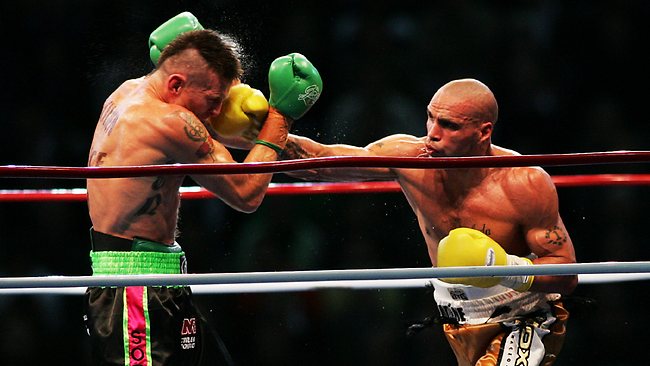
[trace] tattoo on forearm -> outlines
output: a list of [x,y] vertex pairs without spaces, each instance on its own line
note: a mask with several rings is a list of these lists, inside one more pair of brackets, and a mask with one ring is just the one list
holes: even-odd
[[314,156],[303,149],[299,144],[292,141],[288,141],[285,148],[282,153],[280,158],[283,160],[298,159],[310,158]]
[[545,236],[546,239],[548,244],[551,244],[559,246],[563,245],[567,240],[567,235],[565,231],[558,226],[557,225],[552,228],[546,231]]
[[110,135],[116,123],[119,118],[119,114],[116,110],[116,106],[113,102],[109,100],[108,102],[104,104],[103,109],[100,116],[100,123],[102,124],[104,131],[107,135]]
[[158,191],[164,186],[165,182],[165,177],[157,177],[157,179],[152,183],[151,188],[154,193],[153,195],[147,198],[145,202],[135,214],[135,216],[141,216],[146,215],[151,216],[156,214],[156,210],[160,205],[162,201],[162,194]]

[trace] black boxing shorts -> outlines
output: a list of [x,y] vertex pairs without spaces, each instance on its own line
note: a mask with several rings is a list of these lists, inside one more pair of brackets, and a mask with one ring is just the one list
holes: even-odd
[[[176,365],[220,365],[219,344],[215,335],[192,301],[191,289],[186,286],[130,286],[126,287],[89,287],[85,294],[86,323],[90,337],[93,365],[145,365],[149,366]],[[179,274],[185,271],[184,255],[178,244],[171,246],[142,239],[126,240],[91,230],[93,275],[147,274]]]

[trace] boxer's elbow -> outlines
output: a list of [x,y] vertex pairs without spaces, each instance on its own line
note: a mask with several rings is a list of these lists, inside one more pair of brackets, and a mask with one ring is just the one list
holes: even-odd
[[232,207],[241,212],[246,213],[254,213],[261,205],[266,193],[266,189],[252,189],[241,192],[231,204]]

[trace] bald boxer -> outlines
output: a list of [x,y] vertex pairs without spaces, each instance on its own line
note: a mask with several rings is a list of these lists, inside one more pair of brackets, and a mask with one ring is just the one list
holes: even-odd
[[[190,163],[195,164],[236,163],[226,147],[213,138],[213,121],[226,111],[227,118],[220,119],[219,128],[243,134],[241,119],[259,119],[256,133],[248,137],[252,146],[244,162],[275,161],[285,146],[292,121],[301,117],[311,107],[298,99],[305,88],[320,83],[319,73],[303,55],[292,54],[275,59],[270,68],[271,103],[260,102],[257,94],[235,86],[242,75],[238,45],[231,38],[212,30],[201,29],[191,14],[181,14],[152,33],[150,54],[157,65],[155,71],[144,77],[124,82],[106,100],[95,131],[89,155],[88,166],[95,167]],[[223,363],[217,353],[219,345],[192,301],[189,286],[136,287],[92,287],[86,291],[86,311],[94,365],[213,365]],[[106,179],[89,179],[87,183],[92,247],[91,255],[93,275],[178,274],[186,272],[185,254],[176,240],[179,204],[179,189],[185,177],[181,175]],[[243,212],[253,212],[261,204],[272,176],[268,174],[192,175],[193,179],[233,208]]]
[[[414,212],[427,245],[429,257],[434,266],[479,265],[527,265],[572,263],[576,261],[573,244],[559,214],[558,196],[550,176],[538,166],[511,168],[406,169],[400,168],[343,168],[311,170],[288,173],[293,176],[311,180],[341,181],[358,180],[397,180]],[[444,281],[434,280],[434,295],[440,317],[445,320],[444,331],[460,365],[551,365],[562,347],[568,315],[561,302],[561,296],[572,292],[577,284],[577,276],[513,276],[504,278],[457,278]],[[341,144],[325,145],[301,136],[290,135],[284,157],[293,159],[334,156],[374,156],[435,158],[448,157],[517,155],[513,151],[493,145],[490,139],[498,117],[498,105],[493,93],[486,85],[475,79],[461,79],[448,82],[435,93],[427,107],[426,136],[392,135],[362,147]]]

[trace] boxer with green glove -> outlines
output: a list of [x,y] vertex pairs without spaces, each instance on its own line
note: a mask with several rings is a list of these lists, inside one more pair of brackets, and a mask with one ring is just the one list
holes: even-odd
[[[306,57],[298,53],[293,53],[278,58],[270,65],[268,76],[270,93],[268,114],[263,126],[265,127],[272,121],[279,121],[284,119],[293,120],[299,119],[310,109],[320,96],[322,88],[322,80],[317,70]],[[254,142],[259,145],[263,145],[276,151],[279,156],[286,145],[287,139],[286,135],[277,136],[285,131],[274,129],[262,129]]]
[[154,65],[157,65],[160,56],[164,48],[180,34],[188,31],[204,29],[195,16],[191,13],[186,11],[179,14],[168,20],[162,24],[155,30],[150,35],[148,43],[150,51],[150,58]]
[[313,105],[318,99],[322,91],[322,80],[318,71],[306,57],[298,53],[293,53],[278,58],[271,64],[268,75],[270,91],[269,103],[284,115],[294,120],[301,118]]
[[[469,228],[458,228],[450,231],[448,235],[439,242],[437,258],[439,267],[473,266],[518,265],[533,265],[530,259],[507,254],[503,248],[492,239],[480,231]],[[440,278],[445,282],[455,284],[462,284],[484,288],[501,285],[523,292],[530,289],[535,276],[524,276],[488,277],[448,278]]]
[[286,144],[286,136],[276,136],[281,130],[269,128],[263,129],[271,121],[279,122],[286,118],[290,121],[300,118],[308,111],[318,98],[322,89],[322,80],[316,68],[302,55],[293,52],[292,54],[278,58],[270,65],[269,74],[270,99],[268,103],[262,92],[245,84],[238,84],[231,87],[228,97],[224,102],[220,114],[211,118],[207,121],[220,136],[228,138],[242,138],[247,141],[252,141],[256,144],[268,147],[281,154]]
[[[306,57],[298,53],[293,53],[276,59],[272,64],[269,70],[270,104],[283,116],[295,120],[301,118],[318,99],[322,90],[322,80],[317,70]],[[208,121],[217,133],[225,137],[243,137],[247,140],[253,139],[260,130],[260,126],[268,112],[269,103],[261,92],[245,84],[239,84],[232,87],[230,91],[230,95],[224,102],[221,114],[212,118]],[[181,33],[192,30],[203,29],[197,18],[189,12],[183,12],[165,22],[152,32],[149,38],[150,56],[152,62],[156,64],[164,48]],[[258,137],[255,143],[264,145],[275,150],[278,154],[282,152],[285,141],[279,145]]]

